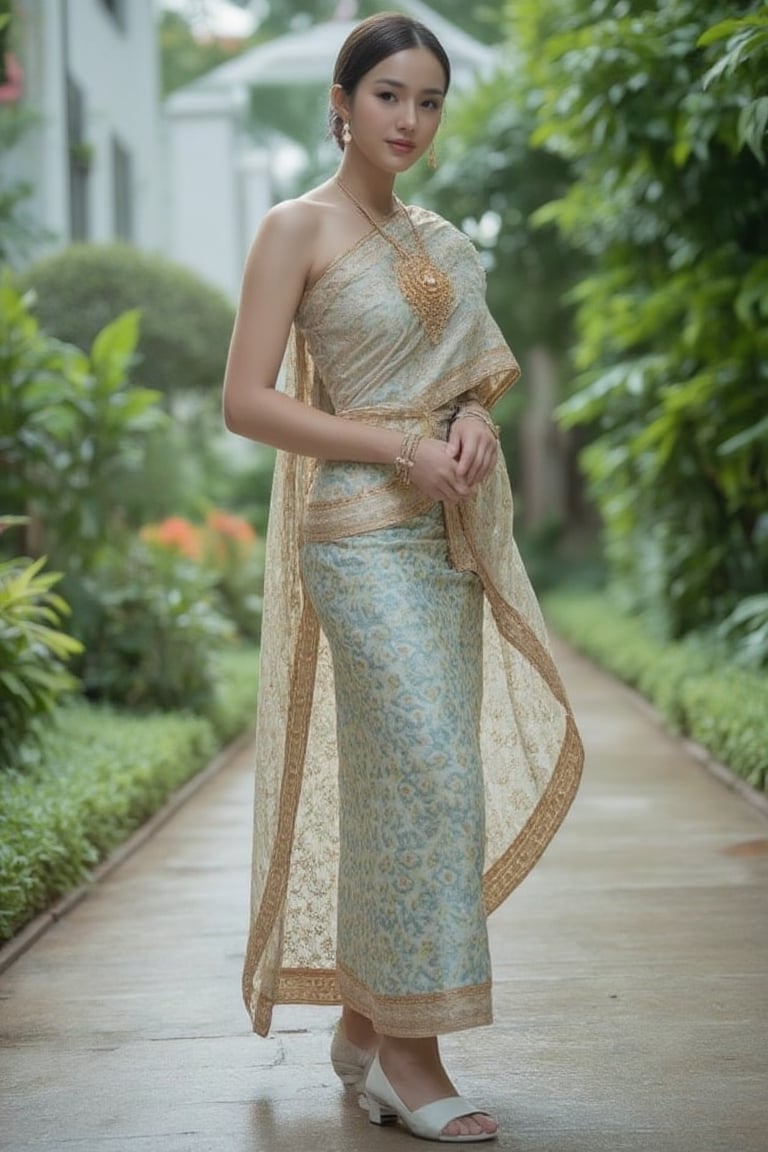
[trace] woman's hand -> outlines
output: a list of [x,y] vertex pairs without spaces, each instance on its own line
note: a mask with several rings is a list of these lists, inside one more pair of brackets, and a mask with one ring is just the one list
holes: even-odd
[[447,446],[457,466],[457,473],[472,489],[489,475],[495,465],[498,449],[498,443],[491,428],[482,420],[471,416],[462,417],[460,413],[452,424]]
[[465,476],[461,474],[458,463],[454,457],[450,445],[444,441],[425,437],[418,443],[410,472],[410,481],[423,492],[434,500],[454,505],[471,493],[472,487]]

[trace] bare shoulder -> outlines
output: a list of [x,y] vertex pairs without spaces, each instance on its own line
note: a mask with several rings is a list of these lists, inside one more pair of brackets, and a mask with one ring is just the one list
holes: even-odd
[[273,206],[266,214],[261,223],[259,231],[272,237],[287,240],[306,241],[316,234],[320,224],[320,214],[315,203],[307,199],[298,198],[281,202]]
[[306,279],[316,260],[318,249],[322,247],[327,229],[328,204],[321,196],[312,192],[298,198],[283,201],[270,208],[260,223],[250,254],[249,264],[277,261],[299,273]]

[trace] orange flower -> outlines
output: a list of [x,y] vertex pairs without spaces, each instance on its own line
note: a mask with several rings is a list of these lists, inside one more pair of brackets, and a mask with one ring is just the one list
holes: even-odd
[[203,553],[203,543],[199,529],[188,521],[181,517],[170,517],[160,523],[145,526],[140,533],[141,538],[148,542],[178,553],[190,559],[199,560]]
[[235,540],[242,544],[249,546],[255,541],[256,535],[251,525],[242,518],[223,511],[214,509],[209,512],[206,518],[207,527],[218,534]]

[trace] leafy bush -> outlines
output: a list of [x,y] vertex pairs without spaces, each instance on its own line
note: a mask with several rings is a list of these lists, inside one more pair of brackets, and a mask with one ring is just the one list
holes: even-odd
[[19,558],[0,563],[0,768],[5,768],[18,761],[25,742],[35,730],[36,723],[41,716],[51,712],[61,696],[75,687],[77,682],[66,670],[66,661],[81,650],[80,644],[60,630],[59,625],[69,610],[66,602],[52,590],[61,577],[56,573],[43,573],[44,557],[34,561]]
[[186,556],[135,539],[123,550],[103,549],[82,583],[82,601],[76,604],[75,632],[85,647],[80,673],[86,695],[136,709],[205,709],[210,703],[213,691],[212,656],[234,636],[233,627],[221,612],[215,590],[215,576]]
[[104,538],[121,526],[121,490],[129,474],[142,468],[144,437],[166,419],[157,406],[158,392],[128,386],[126,379],[138,338],[138,313],[127,313],[102,329],[95,338],[89,355],[44,333],[32,313],[29,298],[22,296],[9,275],[0,277],[0,505],[9,512],[30,513],[26,551],[33,556],[46,552],[54,564],[72,573],[84,569]]
[[574,178],[566,194],[537,212],[540,224],[555,224],[576,249],[589,253],[594,265],[571,295],[576,306],[578,393],[561,409],[565,426],[586,425],[594,439],[582,460],[603,519],[611,574],[632,592],[636,609],[654,611],[674,638],[721,620],[744,598],[764,591],[768,577],[768,421],[764,409],[768,372],[768,191],[763,148],[766,119],[765,75],[768,58],[765,5],[737,20],[727,0],[675,0],[651,5],[521,0],[514,10],[537,23],[540,9],[563,16],[559,34],[545,38],[527,65],[540,90],[535,95],[539,125],[532,142],[570,161]]
[[207,715],[220,742],[225,742],[233,739],[255,723],[258,681],[258,651],[252,647],[233,647],[219,653],[214,659],[215,690]]
[[217,389],[222,379],[228,345],[234,321],[234,308],[224,295],[191,272],[157,256],[123,245],[81,245],[74,245],[33,265],[25,273],[24,284],[35,289],[39,321],[52,335],[81,347],[89,347],[97,332],[116,315],[132,308],[141,312],[141,334],[138,346],[140,361],[134,372],[136,380],[169,396],[185,392]]
[[141,537],[155,546],[187,558],[197,563],[209,574],[218,593],[223,609],[241,636],[256,640],[260,635],[264,552],[251,525],[243,518],[219,509],[209,509],[204,524],[198,525],[182,517],[170,517],[160,523],[147,525],[142,530]]
[[164,803],[172,792],[204,767],[216,746],[251,725],[255,709],[258,652],[254,649],[227,652],[214,662],[217,680],[210,716],[170,714],[137,717],[82,703],[60,710],[43,736],[40,755],[30,767],[0,774],[0,941],[8,939],[36,914],[87,878],[89,871]]
[[739,775],[757,787],[768,788],[768,676],[734,666],[727,659],[722,646],[695,636],[680,643],[665,643],[653,637],[642,620],[626,616],[604,595],[561,591],[545,598],[545,612],[555,628],[581,651],[647,696],[656,705],[674,729],[692,736]]
[[717,635],[729,643],[738,643],[737,657],[735,662],[745,667],[759,668],[768,666],[768,593],[743,599],[717,629]]

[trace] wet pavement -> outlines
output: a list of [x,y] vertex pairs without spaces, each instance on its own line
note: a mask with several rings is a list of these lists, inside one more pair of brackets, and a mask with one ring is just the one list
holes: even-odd
[[[503,1129],[495,1148],[514,1152],[768,1152],[768,817],[704,769],[631,693],[566,648],[557,654],[588,749],[584,784],[566,824],[535,870],[490,921],[494,961],[496,1021],[492,1027],[445,1038],[443,1055],[462,1092],[497,1113]],[[251,816],[250,754],[241,750],[136,851],[111,871],[0,976],[0,1148],[5,1152],[387,1152],[418,1146],[402,1127],[376,1129],[336,1079],[326,1058],[335,1009],[279,1008],[270,1038],[253,1037],[240,997],[240,970],[246,930]]]

